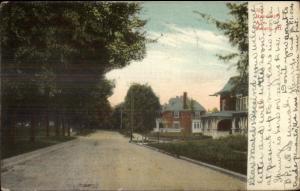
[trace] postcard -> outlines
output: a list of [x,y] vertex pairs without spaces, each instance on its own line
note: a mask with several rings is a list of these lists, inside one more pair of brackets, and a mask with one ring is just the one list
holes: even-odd
[[1,191],[20,190],[195,190],[199,191],[214,190],[296,190],[300,188],[300,146],[299,129],[300,93],[299,37],[300,3],[295,1],[279,2],[225,2],[220,1],[206,2],[177,1],[143,2],[122,1],[68,2],[24,2],[9,1],[0,3],[0,22],[1,38],[0,42],[1,106]]

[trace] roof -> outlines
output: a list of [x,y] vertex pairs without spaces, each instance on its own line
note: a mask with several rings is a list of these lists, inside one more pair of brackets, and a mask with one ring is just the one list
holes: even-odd
[[247,112],[243,111],[223,111],[219,112],[213,113],[208,113],[202,116],[203,117],[232,117],[234,114],[234,116],[239,115],[247,115]]
[[212,113],[208,113],[202,116],[203,117],[232,117],[232,113],[234,112],[230,111],[222,111],[220,112]]
[[175,98],[171,98],[167,104],[163,105],[163,111],[176,111],[187,110],[202,111],[206,111],[204,107],[199,103],[196,101],[192,99],[187,98],[187,109],[183,109],[183,96],[176,96]]
[[232,76],[221,90],[213,94],[212,96],[216,96],[218,95],[230,93],[234,91],[237,86],[238,82],[240,78],[239,76],[234,76],[233,78]]

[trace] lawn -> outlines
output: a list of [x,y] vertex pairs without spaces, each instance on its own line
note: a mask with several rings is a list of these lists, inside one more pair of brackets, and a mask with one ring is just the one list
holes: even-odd
[[177,155],[180,155],[204,162],[224,168],[230,170],[243,174],[246,174],[247,170],[247,138],[244,136],[230,136],[225,138],[213,139],[205,139],[193,141],[189,141],[172,143],[149,143],[149,146],[155,147]]
[[15,144],[13,145],[2,143],[1,148],[1,159],[3,159],[7,158],[21,154],[39,149],[45,147],[75,139],[74,135],[69,137],[67,136],[55,136],[53,130],[50,131],[50,136],[46,138],[46,133],[45,129],[36,129],[36,137],[35,142],[30,142],[29,140],[29,136],[30,134],[29,129],[23,128],[19,128],[16,132],[16,137]]

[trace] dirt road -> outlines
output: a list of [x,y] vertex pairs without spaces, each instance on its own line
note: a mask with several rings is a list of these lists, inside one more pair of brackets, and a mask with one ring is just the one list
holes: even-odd
[[81,137],[64,147],[59,149],[16,165],[7,171],[1,174],[1,181],[2,187],[17,190],[33,189],[42,190],[72,190],[76,189],[93,190],[176,190],[243,190],[246,184],[240,180],[213,170],[175,158],[134,144],[128,143],[128,139],[115,132],[103,131],[99,131],[87,137]]

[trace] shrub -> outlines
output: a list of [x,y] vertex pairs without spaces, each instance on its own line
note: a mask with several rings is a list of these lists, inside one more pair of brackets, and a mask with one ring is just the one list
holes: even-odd
[[[246,174],[247,168],[247,154],[242,152],[236,152],[236,150],[241,151],[245,151],[245,137],[231,136],[233,137],[229,137],[217,139],[205,139],[196,141],[192,141],[172,143],[152,143],[148,145],[167,151],[176,155],[180,155],[184,156],[218,166],[237,172],[244,174]],[[237,146],[233,144],[241,144]]]

